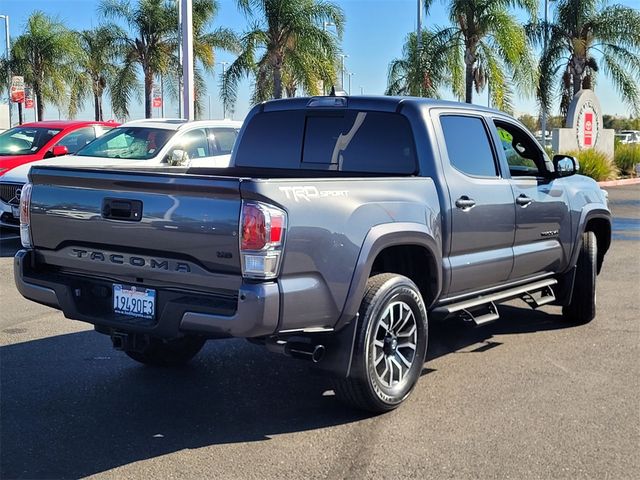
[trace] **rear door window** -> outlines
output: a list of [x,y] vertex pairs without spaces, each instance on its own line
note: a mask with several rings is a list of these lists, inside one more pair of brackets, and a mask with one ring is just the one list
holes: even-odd
[[453,167],[465,174],[478,177],[498,177],[498,173],[495,158],[483,120],[479,117],[456,115],[442,115],[440,120],[450,163]]

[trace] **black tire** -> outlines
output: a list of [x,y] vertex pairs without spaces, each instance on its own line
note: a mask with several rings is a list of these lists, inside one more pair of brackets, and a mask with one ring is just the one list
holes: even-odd
[[[346,403],[357,408],[377,413],[382,413],[395,409],[409,396],[421,374],[426,355],[428,335],[428,323],[426,309],[418,288],[409,278],[396,274],[384,273],[369,278],[359,312],[359,321],[355,342],[350,377],[334,380],[334,389],[336,396]],[[395,307],[396,315],[406,319],[404,323],[396,324],[398,331],[393,343],[393,332],[389,328],[381,341],[380,333],[385,331],[383,327],[386,312],[393,313]],[[409,338],[406,333],[412,331],[407,322],[413,322],[416,333]],[[411,356],[410,366],[400,360],[406,360]],[[397,372],[399,380],[394,384],[394,376]],[[403,345],[414,345],[413,355],[411,348]],[[411,321],[408,308],[413,316]],[[390,324],[394,321],[392,316]]]
[[589,231],[583,234],[581,249],[578,257],[577,266],[571,301],[569,305],[563,307],[563,315],[566,320],[576,324],[586,324],[595,318],[596,312],[596,288],[597,266],[597,242],[595,234]]
[[124,351],[128,356],[136,361],[146,365],[162,367],[173,367],[185,365],[202,349],[206,340],[200,337],[186,336],[178,339],[166,340],[152,337],[146,347],[141,351]]

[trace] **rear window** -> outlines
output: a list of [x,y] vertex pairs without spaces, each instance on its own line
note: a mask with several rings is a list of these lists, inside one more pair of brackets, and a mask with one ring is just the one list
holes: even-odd
[[236,165],[243,167],[280,168],[298,168],[370,173],[412,174],[418,170],[412,132],[405,117],[396,113],[352,111],[348,110],[333,112],[310,112],[301,110],[297,111],[270,112],[258,114],[251,119],[238,146]]

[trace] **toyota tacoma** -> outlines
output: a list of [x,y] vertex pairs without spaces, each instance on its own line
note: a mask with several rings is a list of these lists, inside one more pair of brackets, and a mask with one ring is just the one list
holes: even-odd
[[427,351],[429,319],[462,318],[479,325],[499,319],[498,303],[518,298],[534,309],[547,304],[560,305],[566,322],[587,323],[596,315],[596,279],[611,241],[611,219],[605,192],[592,180],[579,174],[576,158],[557,155],[551,160],[525,127],[504,113],[473,105],[414,98],[328,96],[270,101],[252,108],[240,132],[229,168],[144,168],[121,170],[33,167],[21,196],[20,226],[23,247],[15,256],[15,281],[23,297],[62,310],[66,317],[91,323],[97,332],[111,336],[114,346],[142,364],[172,366],[188,362],[209,339],[240,337],[294,357],[307,359],[334,377],[336,395],[352,405],[375,412],[391,411],[407,398],[420,376]]

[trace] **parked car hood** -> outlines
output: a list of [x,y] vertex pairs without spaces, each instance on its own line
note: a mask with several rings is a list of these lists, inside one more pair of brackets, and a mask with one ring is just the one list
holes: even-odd
[[6,174],[10,170],[14,168],[23,164],[32,162],[42,158],[41,154],[30,154],[28,155],[4,155],[0,156],[0,177],[2,177],[4,172]]

